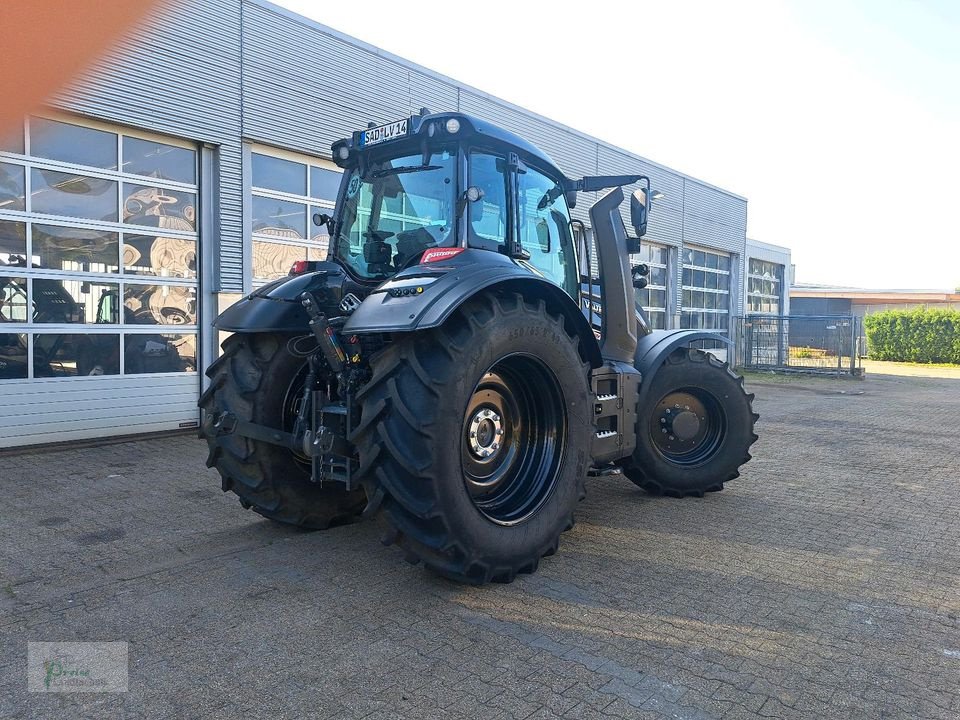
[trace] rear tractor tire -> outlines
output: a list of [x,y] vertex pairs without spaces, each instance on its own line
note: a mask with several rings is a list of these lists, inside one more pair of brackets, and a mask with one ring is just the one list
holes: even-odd
[[[233,491],[244,506],[271,520],[308,529],[325,529],[333,523],[350,520],[361,513],[367,501],[362,489],[347,492],[340,483],[311,483],[308,459],[296,455],[287,448],[234,434],[219,438],[207,436],[209,451],[207,466],[216,468],[221,475],[223,491]],[[306,373],[306,359],[291,354],[286,346],[291,336],[271,333],[233,334],[223,345],[223,354],[206,372],[211,381],[199,402],[207,418],[229,411],[239,419],[291,432]]]
[[518,573],[535,572],[541,557],[555,553],[561,533],[573,526],[575,505],[584,495],[584,482],[590,456],[591,422],[588,368],[580,354],[579,341],[543,303],[532,304],[518,295],[485,294],[466,303],[441,327],[400,338],[371,360],[374,376],[358,395],[362,403],[361,421],[355,434],[364,481],[372,506],[380,506],[390,527],[385,543],[399,545],[411,562],[423,561],[429,568],[451,579],[475,584],[512,581]]
[[723,490],[724,483],[739,476],[739,467],[751,459],[749,448],[758,439],[753,426],[759,417],[752,409],[753,394],[745,393],[742,379],[731,370],[728,364],[701,350],[682,348],[673,352],[656,371],[637,413],[637,447],[624,466],[624,473],[635,484],[651,493],[677,497],[694,496],[701,497],[707,492]]

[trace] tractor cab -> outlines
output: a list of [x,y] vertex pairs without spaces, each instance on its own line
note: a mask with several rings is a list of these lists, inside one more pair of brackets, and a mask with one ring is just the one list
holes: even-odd
[[457,113],[423,114],[361,131],[332,145],[333,160],[345,170],[335,217],[315,216],[315,222],[329,224],[331,240],[329,259],[343,266],[350,275],[362,282],[378,283],[414,265],[448,259],[469,248],[494,252],[553,282],[575,299],[579,295],[576,252],[565,190],[570,183],[549,157],[521,138],[478,119]]

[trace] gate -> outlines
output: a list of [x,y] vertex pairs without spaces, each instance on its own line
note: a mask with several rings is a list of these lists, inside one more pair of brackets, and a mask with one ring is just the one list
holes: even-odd
[[860,359],[864,343],[862,333],[862,319],[855,316],[784,316],[750,315],[736,319],[736,336],[738,364],[744,368],[807,372],[859,376],[863,374]]

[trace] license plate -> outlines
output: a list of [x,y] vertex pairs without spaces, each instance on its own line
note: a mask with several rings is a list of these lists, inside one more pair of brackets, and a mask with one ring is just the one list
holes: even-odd
[[398,121],[389,123],[363,131],[361,135],[360,146],[368,146],[399,138],[407,134],[408,124],[408,119]]

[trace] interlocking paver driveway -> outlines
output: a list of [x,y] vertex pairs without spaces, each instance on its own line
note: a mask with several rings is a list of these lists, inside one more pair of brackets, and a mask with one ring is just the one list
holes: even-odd
[[[0,718],[196,718],[405,717],[940,718],[960,718],[960,382],[888,377],[856,381],[751,378],[762,420],[754,460],[727,490],[698,501],[650,498],[621,478],[596,481],[558,555],[543,562],[539,573],[506,586],[462,587],[438,579],[376,543],[382,528],[367,523],[311,534],[278,527],[241,508],[203,465],[203,444],[184,436],[0,458],[3,496],[0,512]],[[130,691],[121,695],[40,695],[26,693],[25,656],[27,640],[124,640],[130,642]]]

